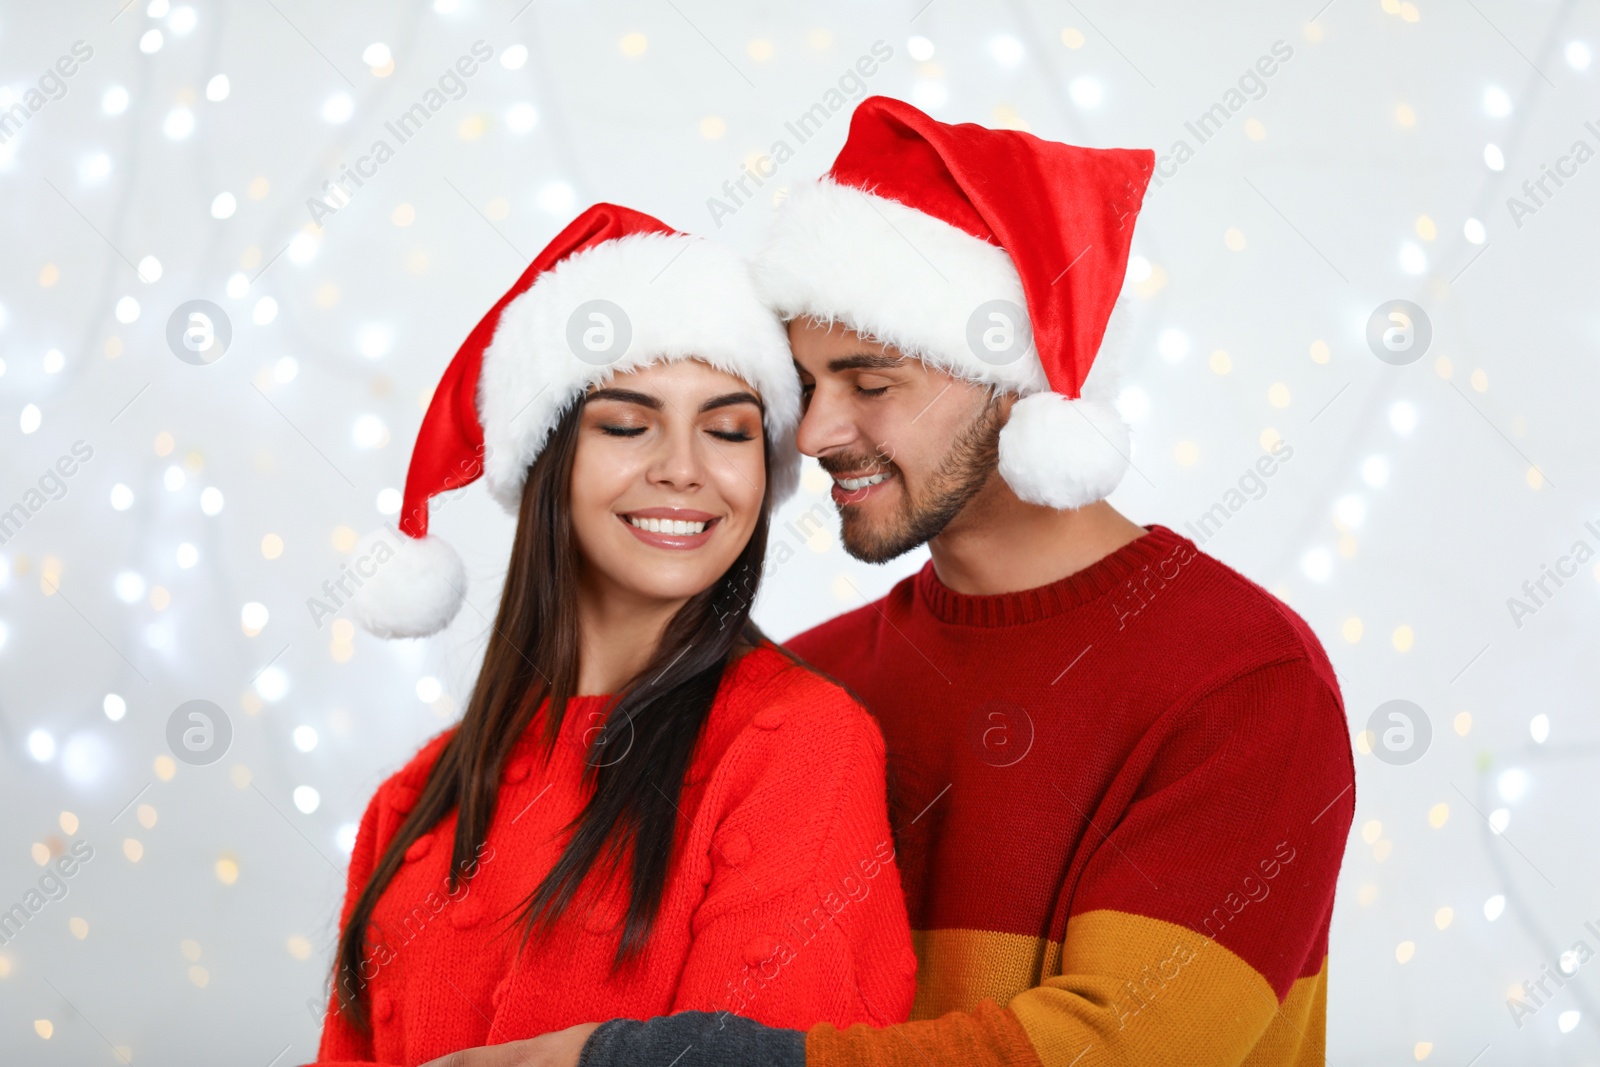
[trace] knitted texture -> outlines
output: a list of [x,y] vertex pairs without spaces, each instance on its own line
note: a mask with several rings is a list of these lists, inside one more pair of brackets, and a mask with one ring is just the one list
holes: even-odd
[[[611,971],[627,900],[627,879],[594,871],[549,935],[535,935],[518,958],[515,914],[558,857],[584,801],[585,743],[604,720],[606,696],[572,700],[553,752],[546,758],[537,716],[506,761],[496,810],[473,877],[453,894],[444,882],[457,818],[453,811],[408,849],[405,862],[378,902],[367,947],[372,1034],[358,1034],[331,999],[317,1064],[413,1065],[461,1049],[522,1039],[581,1023],[689,1011],[732,1013],[773,1026],[802,1029],[818,1023],[886,1025],[908,1017],[916,967],[886,813],[884,743],[873,719],[841,689],[766,644],[739,659],[725,675],[686,776],[668,883],[648,946],[638,960]],[[426,779],[454,728],[433,738],[409,764],[379,787],[362,820],[351,860],[343,919]]]
[[993,596],[960,595],[940,584],[930,564],[877,601],[791,640],[789,648],[848,686],[879,719],[893,768],[892,812],[920,967],[912,1022],[892,1027],[818,1025],[807,1034],[807,1067],[870,1065],[1233,1065],[1304,1067],[1323,1064],[1329,926],[1337,874],[1354,809],[1354,768],[1343,707],[1332,668],[1309,627],[1277,599],[1166,528],[1158,527],[1079,573],[1038,589]]

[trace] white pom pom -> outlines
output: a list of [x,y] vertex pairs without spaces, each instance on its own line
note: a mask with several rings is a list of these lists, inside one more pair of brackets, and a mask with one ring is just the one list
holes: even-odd
[[1109,402],[1082,398],[1075,401],[1055,392],[1040,392],[1021,399],[1012,408],[1008,422],[999,435],[998,472],[1021,500],[1059,509],[1075,508],[1107,498],[1125,474],[1131,445],[1129,429]]
[[466,578],[461,558],[448,543],[432,535],[419,540],[384,529],[363,539],[352,555],[349,567],[363,582],[350,602],[354,614],[364,628],[378,637],[424,637],[443,629],[454,618],[465,596]]

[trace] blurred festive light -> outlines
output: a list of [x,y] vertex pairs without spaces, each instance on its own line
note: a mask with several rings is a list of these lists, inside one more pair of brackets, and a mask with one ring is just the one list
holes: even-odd
[[310,815],[315,812],[320,804],[320,795],[316,789],[310,786],[300,786],[295,788],[292,795],[295,806],[301,813]]
[[1103,87],[1100,81],[1087,75],[1075,78],[1069,83],[1068,90],[1070,97],[1079,108],[1092,109],[1098,107],[1103,99]]
[[1568,975],[1575,974],[1582,962],[1577,951],[1569,949],[1561,954],[1558,958],[1558,966],[1562,973]]
[[1158,350],[1163,359],[1169,363],[1176,363],[1180,361],[1188,354],[1190,345],[1189,338],[1182,330],[1175,328],[1167,328],[1160,333],[1157,344]]
[[119,573],[114,580],[114,591],[117,597],[126,604],[134,604],[143,598],[146,588],[145,581],[141,575],[134,571],[128,570]]
[[186,475],[182,468],[176,465],[171,465],[166,468],[163,475],[163,483],[166,489],[174,492],[182,488],[186,482]]
[[179,545],[176,551],[176,561],[181,569],[190,569],[198,563],[199,557],[199,552],[196,546],[191,543],[185,542]]
[[211,203],[210,212],[213,218],[221,220],[232,217],[237,208],[237,200],[233,193],[224,191],[216,196]]
[[1511,814],[1507,808],[1498,808],[1490,813],[1488,821],[1493,832],[1497,834],[1503,834],[1509,825]]
[[377,510],[384,515],[392,515],[399,512],[402,502],[401,493],[397,489],[390,487],[382,490],[377,494],[376,503]]
[[287,384],[291,382],[297,377],[299,366],[297,360],[291,356],[283,356],[274,363],[272,373],[273,380],[280,384]]
[[262,537],[260,544],[260,549],[264,558],[271,560],[279,558],[284,550],[284,541],[280,535],[269,532]]
[[1589,45],[1582,41],[1572,41],[1565,46],[1565,59],[1574,70],[1587,70],[1591,63],[1592,53]]
[[988,48],[991,57],[1003,67],[1010,68],[1017,66],[1022,60],[1025,54],[1023,44],[1013,36],[1001,34],[996,36],[989,41]]
[[627,57],[636,58],[644,53],[648,46],[648,41],[645,35],[637,32],[625,34],[619,41],[619,48]]
[[304,266],[314,259],[320,247],[320,241],[315,235],[302,231],[291,240],[288,246],[287,255],[290,261],[298,266]]
[[264,604],[252,601],[243,605],[240,616],[241,628],[246,635],[253,637],[262,631],[269,620],[269,612]]
[[1490,143],[1485,146],[1483,153],[1484,162],[1489,169],[1498,172],[1503,170],[1505,166],[1505,159],[1503,151],[1496,144]]
[[145,12],[150,18],[157,19],[165,17],[169,13],[170,7],[170,0],[150,0]]
[[349,93],[339,92],[329,97],[321,106],[320,113],[323,120],[331,124],[341,124],[349,120],[353,116],[354,102]]
[[68,738],[62,748],[61,768],[66,778],[75,785],[84,786],[92,785],[103,777],[113,762],[112,750],[104,737],[94,732],[80,732]]
[[237,272],[230,276],[226,286],[226,293],[230,298],[239,299],[245,296],[248,292],[250,283],[248,277],[241,272]]
[[1498,86],[1492,85],[1486,88],[1483,95],[1483,104],[1486,114],[1490,117],[1497,118],[1504,117],[1510,114],[1512,110],[1512,102],[1506,91]]
[[1463,234],[1468,241],[1475,245],[1481,245],[1486,238],[1486,230],[1484,224],[1476,218],[1468,218],[1463,225]]
[[140,37],[139,48],[142,53],[149,55],[159,51],[165,42],[163,36],[159,29],[150,29]]
[[536,201],[541,209],[554,216],[564,217],[571,213],[576,197],[573,187],[565,181],[556,180],[547,183],[540,188],[536,195]]
[[52,348],[46,352],[42,362],[42,368],[46,374],[53,374],[58,373],[64,368],[64,354],[58,349]]
[[1497,778],[1497,790],[1502,799],[1509,804],[1518,802],[1525,794],[1531,778],[1524,769],[1514,767],[1502,772]]
[[112,488],[110,495],[110,503],[115,511],[126,511],[133,505],[135,497],[131,489],[126,484],[118,483]]
[[1549,715],[1541,713],[1533,717],[1530,721],[1529,728],[1532,739],[1535,743],[1542,744],[1548,740],[1550,729]]
[[170,140],[181,140],[187,138],[193,131],[195,123],[193,112],[185,107],[177,107],[168,113],[163,124],[163,132]]
[[949,90],[943,81],[930,79],[917,79],[912,83],[911,102],[916,106],[926,111],[934,111],[945,105],[949,98]]
[[272,703],[281,699],[288,693],[289,685],[287,676],[282,669],[276,666],[270,666],[261,672],[254,684],[255,693],[264,701]]
[[1503,914],[1507,900],[1503,895],[1498,894],[1488,897],[1483,906],[1483,913],[1486,920],[1491,922],[1495,921]]
[[55,756],[56,746],[54,738],[46,731],[42,729],[35,729],[28,734],[27,745],[30,756],[35,760],[42,763],[50,760]]
[[353,852],[359,828],[358,824],[353,822],[347,822],[340,825],[335,833],[335,842],[338,848],[347,855]]
[[129,103],[129,95],[126,89],[116,84],[106,89],[102,97],[101,106],[103,113],[109,116],[121,115],[126,109]]
[[300,725],[293,730],[292,739],[296,748],[303,753],[312,751],[318,743],[317,731],[309,725]]
[[1302,556],[1301,563],[1302,572],[1311,580],[1319,583],[1327,581],[1331,575],[1333,562],[1331,554],[1325,549],[1318,548],[1309,550]]
[[115,316],[120,323],[129,324],[137,320],[140,313],[140,306],[138,300],[131,296],[123,296],[118,301],[115,307]]
[[536,126],[538,121],[538,112],[532,103],[520,102],[507,109],[506,114],[506,122],[508,129],[517,134],[523,134],[528,132]]
[[200,508],[205,516],[215,516],[223,510],[224,502],[223,494],[216,487],[206,487],[200,495]]
[[459,7],[459,0],[434,0],[432,5],[434,12],[442,14],[451,14],[457,11]]
[[269,296],[263,296],[255,305],[252,312],[252,321],[257,325],[268,325],[277,317],[278,307],[276,300]]
[[387,355],[392,346],[395,334],[393,328],[386,324],[379,323],[364,325],[357,333],[357,348],[363,356],[369,359],[377,359]]
[[1152,267],[1148,259],[1140,255],[1134,255],[1129,258],[1125,274],[1125,280],[1136,284],[1141,283],[1149,278],[1152,272]]
[[515,44],[505,49],[501,54],[500,59],[501,66],[509,70],[516,70],[523,67],[528,57],[528,49],[523,44]]
[[1567,1010],[1560,1013],[1557,1019],[1557,1026],[1561,1033],[1569,1033],[1576,1028],[1581,1020],[1581,1012],[1577,1010]]
[[430,704],[439,699],[443,692],[442,685],[434,676],[424,676],[415,683],[415,691],[418,699],[424,703]]
[[1408,401],[1398,401],[1391,406],[1389,413],[1389,422],[1393,431],[1402,436],[1408,436],[1415,430],[1418,420],[1418,413],[1415,405]]
[[1408,241],[1403,243],[1400,250],[1399,259],[1401,269],[1407,273],[1414,275],[1424,273],[1427,268],[1427,258],[1420,246],[1413,242]]
[[918,35],[914,35],[907,40],[906,48],[908,54],[914,61],[925,62],[933,58],[935,51],[934,43],[926,37]]
[[172,11],[168,24],[174,33],[181,36],[191,32],[197,22],[195,9],[188,6],[180,6]]
[[385,424],[376,415],[364,414],[355,419],[352,429],[352,441],[358,448],[369,449],[381,447],[389,441],[389,434]]
[[220,102],[227,99],[231,91],[231,82],[227,75],[219,74],[212,77],[207,83],[205,90],[205,97],[212,102]]
[[140,260],[137,271],[142,281],[148,284],[158,281],[163,273],[163,267],[159,260],[153,255],[147,255]]
[[109,175],[112,169],[112,161],[110,156],[102,151],[85,157],[80,162],[78,170],[80,182],[86,185],[98,183]]
[[34,432],[40,427],[42,420],[41,410],[35,405],[31,403],[24,406],[21,412],[19,422],[20,429],[23,434],[30,434]]
[[1128,386],[1120,392],[1116,404],[1118,411],[1128,423],[1141,423],[1149,413],[1150,402],[1148,393],[1138,386]]
[[366,47],[362,53],[362,61],[371,68],[380,68],[389,64],[393,58],[389,46],[379,41]]
[[126,715],[126,703],[123,697],[115,693],[107,693],[104,698],[102,704],[104,713],[110,721],[119,721]]

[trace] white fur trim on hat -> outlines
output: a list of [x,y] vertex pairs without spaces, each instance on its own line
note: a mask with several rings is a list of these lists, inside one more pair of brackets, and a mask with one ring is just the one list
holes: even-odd
[[767,246],[754,266],[762,296],[786,320],[804,316],[829,324],[837,321],[872,339],[894,347],[958,378],[994,384],[1024,395],[1050,388],[1037,354],[1031,351],[1009,363],[980,360],[968,338],[972,313],[989,300],[1006,300],[1026,316],[1026,301],[1018,273],[1007,251],[907,205],[826,179],[794,188],[778,211]]
[[[485,440],[485,478],[492,496],[511,512],[517,509],[527,470],[570,405],[592,386],[608,382],[613,375],[664,362],[695,357],[750,384],[762,398],[766,430],[774,448],[771,494],[775,506],[795,491],[800,461],[793,439],[799,416],[799,387],[783,327],[758,297],[746,263],[733,252],[703,239],[680,234],[638,234],[606,242],[563,260],[507,305],[481,363],[477,402]],[[623,320],[589,319],[583,305],[604,300],[622,310]],[[583,347],[584,330],[600,330],[589,336],[599,353]],[[569,341],[569,330],[577,329],[578,347]],[[606,344],[622,350],[611,357]]]
[[423,637],[447,627],[460,608],[467,585],[463,564],[457,552],[446,542],[433,535],[419,540],[386,528],[366,536],[351,555],[349,566],[361,583],[350,601],[353,613],[364,628],[379,637]]

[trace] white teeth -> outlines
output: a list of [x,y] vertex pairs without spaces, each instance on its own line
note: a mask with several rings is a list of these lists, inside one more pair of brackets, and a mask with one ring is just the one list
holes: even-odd
[[649,518],[627,517],[630,524],[645,531],[678,535],[694,535],[704,532],[707,522]]
[[888,477],[888,473],[884,472],[862,478],[855,478],[835,479],[836,483],[848,492],[856,490],[880,483]]

